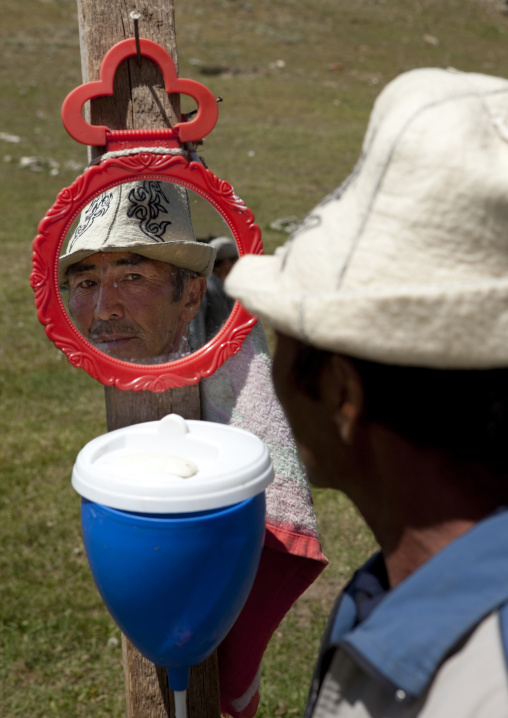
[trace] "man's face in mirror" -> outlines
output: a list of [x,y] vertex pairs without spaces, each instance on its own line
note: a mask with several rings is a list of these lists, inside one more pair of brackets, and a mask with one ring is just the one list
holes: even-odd
[[103,352],[124,360],[138,360],[165,356],[180,352],[187,336],[189,323],[197,314],[206,289],[206,280],[200,276],[182,277],[182,271],[171,264],[128,252],[101,252],[92,255],[70,266],[67,272],[69,295],[69,310],[76,326],[86,339]]

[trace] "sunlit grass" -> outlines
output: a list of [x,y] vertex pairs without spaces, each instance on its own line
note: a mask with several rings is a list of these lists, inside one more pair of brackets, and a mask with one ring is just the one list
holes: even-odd
[[[79,448],[105,430],[103,389],[97,382],[73,368],[47,339],[36,318],[28,278],[31,268],[31,244],[39,222],[61,187],[71,184],[86,159],[86,149],[69,139],[60,122],[60,108],[63,97],[81,81],[75,0],[6,0],[2,3],[0,86],[0,132],[19,136],[17,144],[0,139],[0,251],[3,273],[0,291],[0,712],[1,718],[82,718],[124,715],[124,687],[117,630],[94,588],[82,547],[79,522],[79,499],[70,486],[71,469]],[[270,252],[288,236],[269,225],[283,217],[301,218],[346,176],[355,163],[372,103],[382,86],[401,71],[427,65],[508,75],[508,19],[497,2],[482,0],[340,0],[258,0],[175,0],[180,75],[201,81],[224,98],[217,127],[206,141],[203,152],[212,171],[230,182],[255,213]],[[331,565],[280,625],[264,659],[260,718],[301,714],[326,615],[339,588],[375,546],[359,515],[343,497],[331,492],[315,491],[315,505],[322,541]],[[20,160],[28,155],[59,162],[57,175],[21,168]],[[210,66],[219,67],[219,75],[203,74]]]

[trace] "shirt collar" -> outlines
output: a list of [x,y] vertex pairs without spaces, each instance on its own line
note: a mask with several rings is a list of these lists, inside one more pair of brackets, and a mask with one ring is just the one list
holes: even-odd
[[[379,554],[372,558],[355,576],[345,592],[330,634],[330,644],[339,645],[369,672],[398,690],[415,697],[426,689],[439,666],[458,641],[468,635],[481,620],[508,600],[508,512],[503,510],[482,521],[433,557],[393,590],[385,594],[379,576]],[[375,589],[371,599],[378,602],[376,608],[358,625],[357,599],[359,590],[365,589],[365,573],[370,573],[376,580],[368,584]]]

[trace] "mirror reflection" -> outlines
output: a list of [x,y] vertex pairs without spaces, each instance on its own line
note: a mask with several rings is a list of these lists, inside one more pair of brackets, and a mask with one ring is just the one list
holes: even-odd
[[223,282],[239,254],[228,224],[209,202],[196,193],[174,182],[149,179],[121,184],[102,193],[86,206],[72,228],[59,260],[59,280],[63,300],[72,321],[84,338],[104,353],[128,362],[145,363],[163,363],[175,360],[203,346],[220,330],[231,312],[234,302],[224,293]]

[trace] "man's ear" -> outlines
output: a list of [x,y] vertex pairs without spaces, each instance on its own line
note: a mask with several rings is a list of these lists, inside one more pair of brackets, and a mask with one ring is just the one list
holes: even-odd
[[[330,384],[328,396],[328,402],[334,404],[328,407],[332,412],[332,419],[337,427],[340,437],[345,444],[352,445],[364,411],[364,389],[362,379],[355,365],[347,356],[332,353],[330,357],[326,379]],[[326,386],[321,389],[326,391]]]
[[202,301],[205,294],[207,285],[205,277],[200,276],[189,279],[187,282],[184,294],[184,302],[181,317],[186,323],[192,321],[198,312]]

